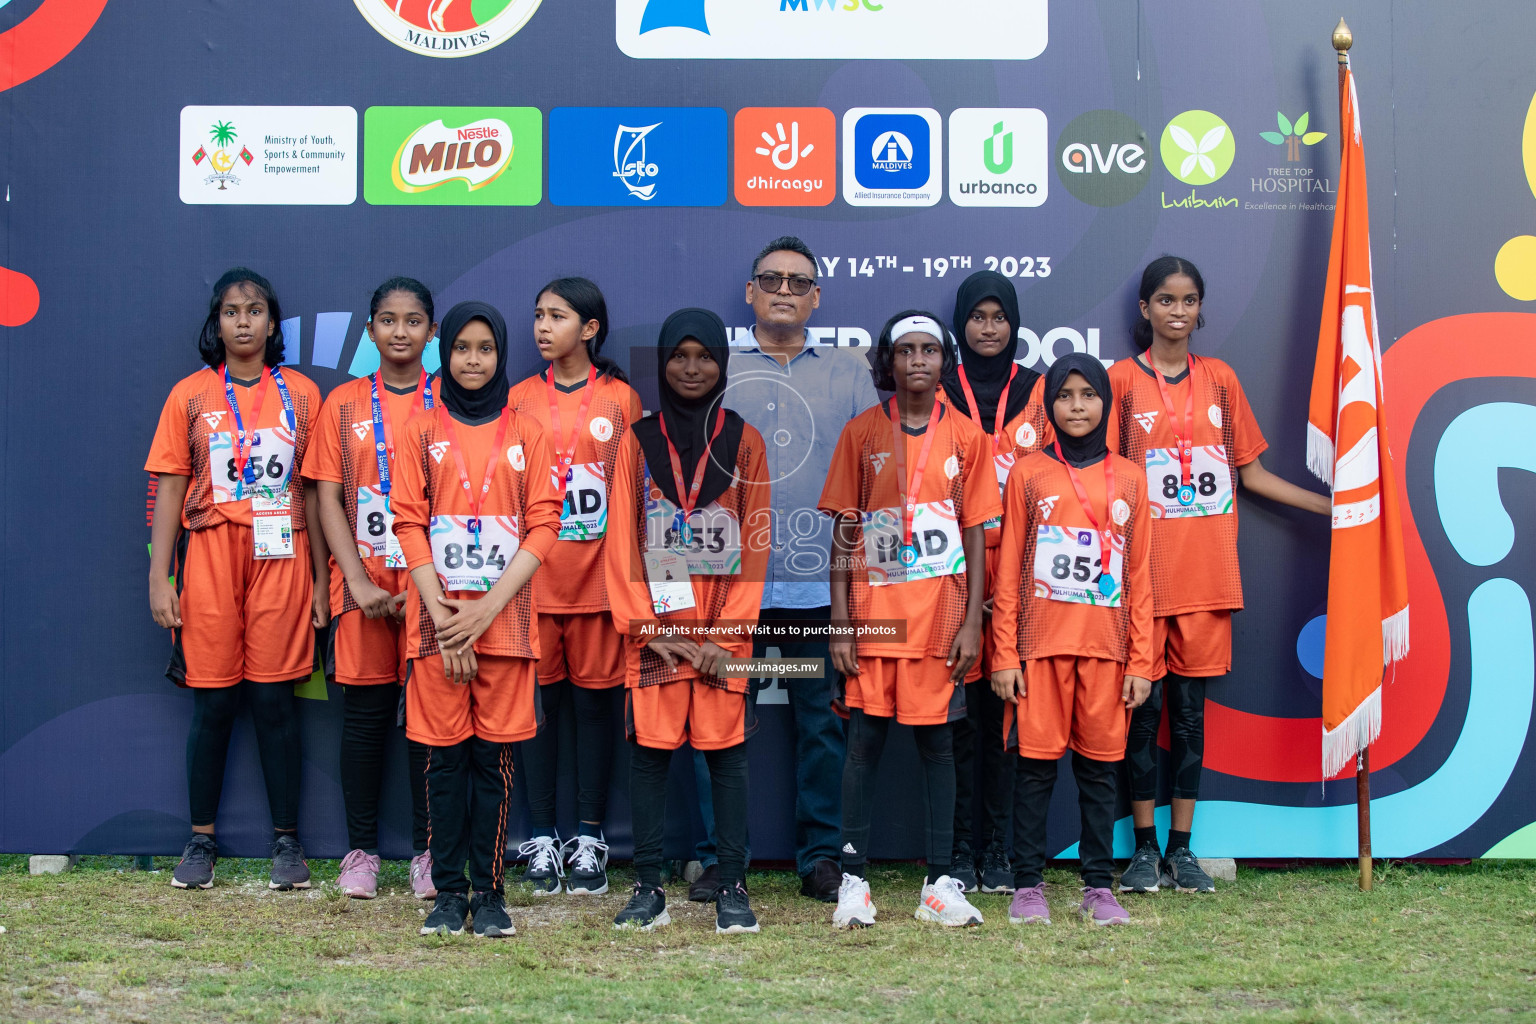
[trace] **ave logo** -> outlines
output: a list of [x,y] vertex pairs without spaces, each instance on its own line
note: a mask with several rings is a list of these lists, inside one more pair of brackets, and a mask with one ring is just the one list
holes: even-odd
[[735,118],[733,189],[737,201],[745,206],[827,206],[836,197],[836,116],[827,108],[772,108],[758,107],[740,109]]
[[1081,201],[1101,207],[1121,205],[1139,194],[1150,178],[1146,133],[1134,120],[1118,110],[1094,110],[1081,115],[1069,123],[1058,139],[1055,152],[1057,174],[1067,189]]

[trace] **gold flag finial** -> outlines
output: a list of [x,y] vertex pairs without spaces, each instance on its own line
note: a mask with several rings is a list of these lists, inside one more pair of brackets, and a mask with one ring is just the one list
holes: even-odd
[[1347,53],[1351,48],[1353,43],[1353,34],[1342,16],[1332,35],[1332,45],[1340,55],[1340,61],[1344,60]]

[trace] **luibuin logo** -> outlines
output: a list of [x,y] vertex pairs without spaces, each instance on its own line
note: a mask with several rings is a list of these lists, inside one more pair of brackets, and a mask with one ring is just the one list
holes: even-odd
[[194,165],[200,165],[203,159],[208,159],[213,173],[203,181],[205,185],[217,181],[219,190],[227,190],[227,184],[239,184],[240,179],[233,173],[236,159],[243,160],[248,167],[255,158],[244,145],[237,156],[232,151],[233,145],[239,136],[233,124],[226,121],[217,121],[209,130],[210,141],[214,149],[210,154],[202,145],[190,156]]
[[622,125],[618,126],[614,139],[613,158],[614,165],[613,176],[619,179],[631,196],[648,201],[654,197],[657,184],[654,180],[644,184],[639,183],[646,178],[655,179],[660,172],[657,163],[647,161],[645,141],[647,135],[660,126],[661,121],[643,128],[634,128]]
[[1202,110],[1189,110],[1178,115],[1170,121],[1161,138],[1160,151],[1165,166],[1174,177],[1189,185],[1209,185],[1220,179],[1231,167],[1235,154],[1235,141],[1226,123],[1215,114]]
[[1300,145],[1312,146],[1326,138],[1326,132],[1308,132],[1309,112],[1305,112],[1293,123],[1281,112],[1276,114],[1279,131],[1266,131],[1259,133],[1260,137],[1272,145],[1286,145],[1287,162],[1300,162]]

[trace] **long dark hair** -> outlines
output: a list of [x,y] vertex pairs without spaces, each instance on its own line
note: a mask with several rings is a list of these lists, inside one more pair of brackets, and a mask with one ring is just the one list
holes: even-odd
[[920,316],[932,319],[946,337],[942,345],[943,356],[940,377],[953,373],[957,364],[957,357],[953,338],[936,315],[926,310],[908,309],[894,315],[885,324],[880,333],[871,361],[876,387],[885,391],[896,391],[896,384],[893,371],[895,339],[890,334],[898,323],[907,318]]
[[371,321],[386,298],[395,291],[402,291],[411,294],[422,304],[430,324],[436,322],[433,297],[429,289],[419,281],[413,278],[404,276],[395,276],[382,283],[374,292],[370,302],[369,316]]
[[225,272],[213,286],[208,313],[201,331],[198,344],[200,356],[208,366],[216,368],[226,362],[226,350],[219,331],[219,316],[226,292],[233,286],[249,286],[259,291],[275,329],[267,339],[263,360],[266,367],[275,367],[283,363],[285,348],[282,327],[282,315],[278,299],[269,281],[254,271],[244,267],[236,267]]
[[585,342],[588,357],[599,373],[627,384],[627,377],[615,361],[599,354],[609,329],[606,301],[599,287],[591,280],[581,277],[563,277],[551,281],[537,292],[534,304],[544,293],[553,293],[567,303],[580,319],[582,324],[595,319],[599,325],[596,334]]
[[[1203,303],[1205,295],[1205,284],[1199,270],[1188,260],[1173,255],[1164,255],[1148,264],[1143,273],[1138,293],[1140,301],[1147,302],[1166,279],[1177,274],[1183,274],[1191,278]],[[1141,351],[1149,349],[1154,339],[1150,320],[1138,312],[1132,331],[1134,342]],[[1203,313],[1197,315],[1196,329],[1204,328],[1205,324]]]

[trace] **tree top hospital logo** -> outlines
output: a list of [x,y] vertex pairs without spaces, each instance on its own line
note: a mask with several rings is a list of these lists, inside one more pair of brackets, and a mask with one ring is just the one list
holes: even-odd
[[852,108],[844,114],[844,199],[852,206],[933,206],[941,195],[941,161],[938,157],[942,126],[937,111],[924,108],[904,109]]
[[1150,178],[1146,133],[1136,121],[1117,110],[1093,110],[1078,116],[1061,132],[1055,150],[1056,172],[1063,185],[1079,200],[1100,207],[1120,205],[1136,197]]
[[727,116],[721,108],[566,108],[553,108],[549,115],[549,195],[553,205],[580,206],[717,206],[725,204],[727,187]]
[[[632,58],[772,59],[1023,60],[1039,56],[1047,42],[1047,0],[868,0],[615,0],[615,37],[621,51]],[[987,47],[977,48],[975,26],[985,26]]]
[[543,113],[534,107],[370,107],[365,111],[364,197],[371,205],[536,205],[542,198]]
[[1235,140],[1226,123],[1215,114],[1202,110],[1190,110],[1179,114],[1169,122],[1161,138],[1160,153],[1167,170],[1179,181],[1195,186],[1211,184],[1223,177],[1232,165],[1235,155]]
[[542,0],[353,0],[359,11],[374,29],[400,47],[422,55],[437,57],[463,57],[488,50],[516,34],[540,7]]

